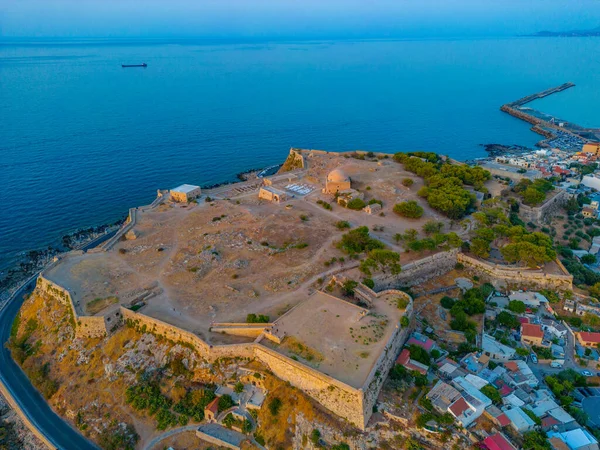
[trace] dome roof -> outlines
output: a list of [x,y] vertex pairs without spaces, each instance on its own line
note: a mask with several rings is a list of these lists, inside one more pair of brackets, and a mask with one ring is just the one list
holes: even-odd
[[350,181],[348,176],[341,170],[339,169],[335,169],[328,174],[327,181],[330,182],[346,182]]

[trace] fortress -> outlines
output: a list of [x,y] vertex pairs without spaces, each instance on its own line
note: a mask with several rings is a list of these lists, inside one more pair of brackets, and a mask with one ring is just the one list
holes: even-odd
[[[378,273],[373,276],[374,290],[357,281],[353,297],[344,294],[346,282],[362,278],[357,269],[358,262],[351,259],[336,245],[345,231],[340,222],[377,230],[375,238],[392,243],[394,234],[439,217],[429,208],[422,219],[403,221],[390,212],[397,201],[417,198],[418,185],[412,190],[401,184],[402,177],[411,176],[384,154],[372,155],[370,161],[337,153],[292,149],[287,162],[292,168],[263,180],[252,180],[203,191],[186,202],[164,190],[151,205],[131,209],[128,220],[114,238],[88,252],[70,252],[47,267],[37,280],[38,290],[54,297],[69,307],[77,339],[103,339],[125,325],[190,347],[209,364],[226,357],[259,362],[279,378],[297,387],[332,412],[364,431],[372,414],[379,391],[414,324],[412,297],[396,288],[418,284],[451,271],[458,263],[489,275],[495,282],[514,283],[525,280],[530,285],[570,290],[573,278],[559,264],[552,273],[498,266],[464,255],[455,249],[403,263],[401,274]],[[381,203],[381,215],[339,207],[331,208],[335,194],[351,190],[363,193]],[[401,327],[401,318],[408,317],[409,327]],[[247,318],[260,317],[259,324]]]

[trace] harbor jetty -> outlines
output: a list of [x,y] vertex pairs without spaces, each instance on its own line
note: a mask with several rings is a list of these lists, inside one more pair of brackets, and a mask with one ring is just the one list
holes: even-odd
[[502,105],[500,110],[529,123],[533,125],[531,130],[538,134],[542,135],[545,139],[535,144],[539,147],[545,148],[554,146],[557,140],[562,144],[574,149],[581,148],[582,145],[593,140],[597,140],[597,134],[600,130],[582,127],[576,124],[554,118],[529,108],[523,108],[523,106],[535,100],[543,98],[553,94],[559,93],[575,86],[574,83],[568,82],[524,97],[512,102]]

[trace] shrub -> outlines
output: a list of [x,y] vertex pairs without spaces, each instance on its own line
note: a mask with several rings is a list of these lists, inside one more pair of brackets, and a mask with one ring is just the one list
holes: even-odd
[[320,440],[321,434],[319,430],[315,428],[316,429],[313,429],[311,433],[310,440],[313,444],[313,445],[317,446],[318,445]]
[[373,280],[369,278],[366,278],[362,280],[362,282],[363,284],[371,289],[373,289],[375,286],[375,284]]
[[268,407],[269,410],[272,416],[276,416],[279,412],[281,408],[282,404],[282,402],[279,398],[275,397],[269,402]]
[[405,178],[402,180],[402,184],[406,187],[409,187],[413,185],[414,184],[414,180],[410,178]]
[[350,223],[346,221],[339,221],[336,223],[336,227],[339,229],[346,229],[350,228]]
[[397,214],[403,217],[416,219],[422,217],[424,210],[416,201],[412,200],[396,204],[392,210]]
[[526,305],[521,301],[517,300],[513,300],[509,302],[508,307],[509,310],[518,314],[523,314],[526,310]]
[[309,219],[307,215],[301,214],[303,215],[300,215],[301,222],[302,221],[308,221],[308,219]]
[[128,251],[124,248],[121,248],[118,250],[120,254],[126,254],[127,252]]
[[377,240],[370,237],[368,227],[362,226],[350,231],[342,236],[342,239],[339,246],[345,251],[352,254],[359,253],[376,249],[384,249],[384,244]]
[[452,308],[456,301],[452,298],[448,296],[444,296],[440,301],[442,307],[443,307],[448,310]]
[[221,412],[226,410],[230,408],[235,405],[235,403],[232,398],[229,394],[225,394],[219,398],[218,405],[218,411]]
[[342,289],[343,293],[348,296],[353,296],[355,288],[358,286],[358,282],[357,282],[353,280],[346,280],[343,284]]
[[401,328],[407,328],[410,324],[410,322],[407,316],[403,316],[400,321]]
[[247,315],[246,322],[249,323],[269,323],[270,317],[266,315],[257,315],[252,313]]
[[362,199],[358,198],[354,198],[347,203],[346,206],[349,209],[356,210],[360,210],[366,206],[366,204]]

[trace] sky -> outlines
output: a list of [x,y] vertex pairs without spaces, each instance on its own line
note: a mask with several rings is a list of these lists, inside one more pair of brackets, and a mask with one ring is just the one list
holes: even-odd
[[209,38],[321,39],[330,38],[423,38],[473,36],[506,36],[531,33],[542,30],[590,29],[600,26],[600,0],[0,0],[0,37],[57,37],[61,38],[92,37],[146,38],[155,37],[186,38],[190,37]]

